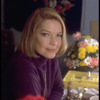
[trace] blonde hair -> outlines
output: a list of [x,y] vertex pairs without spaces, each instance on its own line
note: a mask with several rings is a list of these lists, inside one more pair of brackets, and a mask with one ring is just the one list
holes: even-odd
[[62,38],[62,44],[59,50],[56,55],[56,56],[60,56],[64,54],[67,48],[67,44],[66,33],[66,28],[63,20],[59,14],[54,10],[52,8],[48,8],[46,7],[44,8],[39,8],[29,16],[28,20],[27,20],[22,33],[18,46],[18,48],[21,52],[30,57],[38,57],[35,51],[34,45],[35,43],[34,39],[35,37],[35,33],[40,24],[41,23],[45,20],[50,19],[54,19],[60,22],[62,26],[63,33]]

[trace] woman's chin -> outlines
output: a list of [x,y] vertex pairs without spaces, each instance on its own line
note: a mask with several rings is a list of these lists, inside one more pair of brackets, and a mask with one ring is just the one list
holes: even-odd
[[50,54],[52,55],[45,55],[44,57],[48,59],[53,59],[55,56],[55,54]]

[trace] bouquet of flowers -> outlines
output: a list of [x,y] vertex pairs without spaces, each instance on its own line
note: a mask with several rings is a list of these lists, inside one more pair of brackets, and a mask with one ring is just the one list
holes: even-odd
[[88,67],[89,70],[87,71],[91,71],[99,66],[99,45],[98,41],[94,40],[96,39],[91,38],[91,36],[87,35],[86,36],[81,34],[80,32],[77,32],[73,34],[73,36],[74,44],[70,45],[66,54],[67,54],[65,61],[66,61],[66,66],[71,69],[71,68],[74,69],[78,67]]

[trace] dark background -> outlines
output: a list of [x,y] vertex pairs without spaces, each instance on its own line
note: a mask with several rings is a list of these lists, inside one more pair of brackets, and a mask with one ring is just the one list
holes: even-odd
[[[5,0],[5,5],[4,3],[5,8],[3,9],[5,9],[4,14],[5,18],[3,19],[5,19],[5,23],[4,25],[6,26],[3,26],[7,29],[11,28],[12,27],[16,29],[17,30],[23,31],[22,30],[26,21],[28,17],[33,11],[39,7],[44,7],[43,0],[37,0],[37,2],[35,2],[32,0]],[[66,22],[67,29],[69,34],[72,34],[73,32],[78,31],[80,30],[81,18],[81,12],[82,4],[82,0],[70,0],[71,2],[75,4],[75,6],[70,9],[67,13],[66,19],[65,23]]]

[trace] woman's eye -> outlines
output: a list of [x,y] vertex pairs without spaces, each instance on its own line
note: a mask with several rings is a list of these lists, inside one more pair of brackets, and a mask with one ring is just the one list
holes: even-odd
[[57,37],[62,37],[62,34],[57,34]]
[[47,33],[41,33],[41,35],[46,37],[50,35]]

